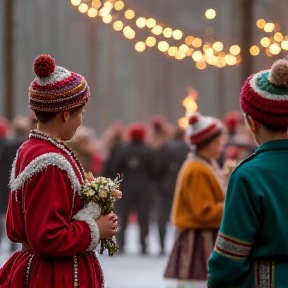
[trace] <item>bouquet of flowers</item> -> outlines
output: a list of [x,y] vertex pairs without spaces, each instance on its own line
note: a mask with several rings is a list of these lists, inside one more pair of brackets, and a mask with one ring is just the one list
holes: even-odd
[[[113,181],[112,179],[100,176],[95,178],[91,172],[86,174],[85,183],[82,188],[81,195],[84,201],[84,204],[87,205],[90,203],[96,203],[99,207],[101,211],[101,215],[107,215],[113,211],[114,203],[116,200],[122,197],[122,193],[119,189],[121,180],[118,175]],[[99,253],[102,254],[106,248],[110,257],[117,252],[118,248],[113,238],[111,239],[101,239],[100,244]]]

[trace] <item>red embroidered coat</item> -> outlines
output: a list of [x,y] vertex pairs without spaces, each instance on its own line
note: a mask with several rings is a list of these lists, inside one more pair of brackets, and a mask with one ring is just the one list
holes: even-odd
[[12,241],[22,243],[23,249],[12,256],[0,271],[0,288],[7,288],[67,288],[71,287],[92,288],[104,288],[102,270],[94,252],[99,240],[99,233],[98,226],[92,218],[85,221],[76,221],[71,218],[84,206],[79,194],[84,176],[80,166],[64,145],[54,140],[55,145],[50,142],[30,136],[29,140],[25,142],[19,150],[12,169],[11,180],[11,190],[6,223],[8,236]]

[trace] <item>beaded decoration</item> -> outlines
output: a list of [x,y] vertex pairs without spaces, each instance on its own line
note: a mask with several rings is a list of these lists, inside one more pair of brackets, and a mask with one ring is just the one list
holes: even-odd
[[84,77],[76,73],[68,71],[68,70],[55,64],[55,60],[49,55],[40,55],[34,60],[33,69],[36,76],[29,88],[29,104],[31,109],[36,111],[57,112],[69,110],[85,104],[89,100],[90,94],[88,85]]
[[74,283],[73,287],[76,288],[80,287],[79,283],[78,272],[78,263],[77,256],[75,255],[73,255],[73,283]]
[[26,266],[25,273],[25,283],[28,287],[30,275],[31,265],[34,255],[35,254],[33,254],[29,256]]

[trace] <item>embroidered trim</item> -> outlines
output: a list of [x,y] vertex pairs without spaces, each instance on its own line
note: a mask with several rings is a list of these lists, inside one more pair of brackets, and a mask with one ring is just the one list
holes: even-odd
[[69,162],[67,161],[65,157],[57,153],[46,153],[32,160],[19,175],[15,178],[16,161],[14,161],[11,174],[11,179],[9,185],[12,191],[15,191],[22,187],[22,185],[36,174],[45,169],[51,165],[55,166],[66,172],[67,172],[69,178],[72,186],[75,192],[80,193],[81,189],[81,185],[77,178],[73,168]]
[[25,270],[25,284],[28,285],[29,283],[30,276],[31,266],[34,255],[30,255],[27,262]]
[[265,261],[257,261],[257,269],[256,273],[257,281],[257,287],[262,288],[270,288],[274,287],[274,269],[275,263],[276,262],[267,260]]
[[79,273],[78,268],[78,262],[77,255],[73,255],[73,280],[74,278],[73,283],[74,283],[73,287],[75,288],[79,287],[79,284],[78,271]]
[[251,243],[248,243],[240,241],[234,238],[228,237],[229,236],[222,234],[224,233],[219,233],[216,241],[215,250],[219,253],[227,257],[237,259],[244,259],[248,257],[250,253],[252,245]]

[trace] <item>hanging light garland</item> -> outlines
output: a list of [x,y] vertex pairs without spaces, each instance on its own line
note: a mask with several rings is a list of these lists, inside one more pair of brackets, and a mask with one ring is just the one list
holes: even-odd
[[[203,34],[199,37],[191,35],[184,36],[183,32],[179,29],[173,29],[164,23],[156,20],[148,15],[144,16],[134,10],[130,8],[121,0],[112,1],[108,0],[103,3],[99,0],[71,0],[71,4],[78,8],[79,12],[85,14],[89,17],[101,17],[103,22],[107,24],[111,23],[115,31],[122,32],[124,37],[130,40],[137,38],[135,29],[147,29],[152,35],[135,43],[135,51],[142,52],[149,48],[156,46],[158,50],[168,57],[172,57],[178,60],[181,60],[187,57],[191,57],[195,63],[196,67],[201,70],[205,69],[209,65],[215,66],[219,68],[236,65],[241,62],[241,48],[237,45],[233,45],[229,48],[229,52],[225,52],[224,46],[222,42],[215,40],[213,36]],[[210,20],[216,18],[216,11],[212,9],[208,9],[205,13],[205,17]],[[255,46],[250,49],[252,55],[257,54],[259,47]],[[277,51],[277,47],[271,46],[270,49]],[[127,21],[132,21],[131,25],[125,25]],[[118,12],[112,17],[112,12]]]
[[254,56],[258,56],[260,54],[260,50],[261,46],[265,49],[265,52],[268,57],[273,57],[278,55],[284,50],[288,51],[288,35],[284,36],[281,32],[281,27],[279,24],[271,22],[267,22],[263,19],[260,19],[256,21],[256,26],[266,34],[268,34],[266,36],[261,38],[260,41],[260,46],[256,45],[253,45],[250,49],[250,54]]

